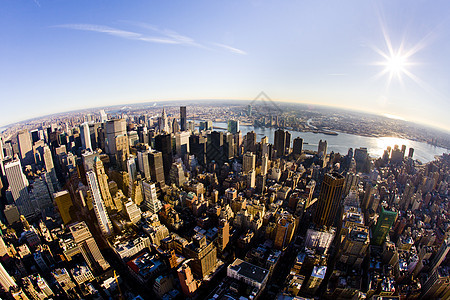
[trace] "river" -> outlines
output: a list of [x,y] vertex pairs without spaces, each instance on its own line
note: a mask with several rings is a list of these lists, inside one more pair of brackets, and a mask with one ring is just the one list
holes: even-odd
[[[447,149],[430,145],[426,143],[391,137],[368,137],[349,134],[344,133],[340,133],[336,136],[307,132],[301,132],[290,130],[291,136],[291,148],[293,139],[300,136],[304,142],[303,149],[317,151],[319,139],[326,140],[328,145],[328,154],[332,151],[336,153],[347,154],[349,147],[354,149],[362,147],[367,147],[370,157],[380,157],[389,145],[392,149],[396,145],[401,146],[406,144],[406,156],[410,147],[414,148],[414,154],[413,158],[419,160],[424,163],[434,160],[436,155],[441,155],[444,153],[450,153]],[[267,136],[269,140],[269,143],[273,143],[275,128],[263,128],[251,126],[241,125],[240,129],[243,135],[252,130],[256,132],[258,142],[262,137]],[[217,122],[213,122],[213,126],[227,128],[227,123]]]

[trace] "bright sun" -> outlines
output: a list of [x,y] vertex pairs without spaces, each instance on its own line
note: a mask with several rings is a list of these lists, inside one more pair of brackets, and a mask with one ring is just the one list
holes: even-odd
[[396,51],[389,45],[387,53],[377,49],[377,51],[385,60],[377,63],[377,65],[383,66],[383,69],[378,76],[388,75],[388,81],[387,83],[389,86],[394,77],[402,82],[404,75],[413,79],[414,79],[412,73],[408,70],[408,66],[412,65],[410,58],[413,52],[404,52],[401,47]]
[[408,64],[407,58],[406,57],[399,54],[398,54],[387,58],[387,59],[385,63],[386,71],[390,73],[392,76],[395,75],[399,76],[406,71],[406,68]]
[[376,77],[382,77],[387,76],[387,87],[395,79],[402,83],[404,78],[408,78],[420,84],[420,79],[410,71],[410,67],[414,65],[412,56],[425,46],[424,39],[417,44],[407,48],[405,46],[404,41],[400,41],[398,48],[393,45],[385,27],[382,25],[381,27],[383,34],[385,45],[385,51],[377,47],[372,47],[383,59],[375,64],[383,68],[377,75]]

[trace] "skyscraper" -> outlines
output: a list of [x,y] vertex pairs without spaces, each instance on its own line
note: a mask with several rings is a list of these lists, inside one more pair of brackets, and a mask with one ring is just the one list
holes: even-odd
[[223,132],[213,131],[208,135],[207,144],[207,161],[210,162],[214,161],[220,166],[221,166],[227,161],[227,157],[224,150],[223,143]]
[[234,137],[232,133],[226,132],[223,136],[224,139],[223,144],[224,154],[227,159],[232,159],[235,155]]
[[384,206],[381,206],[381,210],[378,217],[377,222],[372,231],[372,236],[371,240],[374,245],[376,245],[380,246],[384,241],[391,228],[397,217],[398,212],[390,210],[384,208]]
[[97,179],[93,171],[88,171],[86,175],[88,183],[91,193],[94,209],[95,214],[97,218],[101,232],[105,235],[111,235],[113,230],[112,225],[106,210],[101,194]]
[[181,131],[186,131],[187,129],[187,119],[186,110],[186,106],[181,106],[180,109],[180,127]]
[[135,159],[134,157],[130,157],[127,161],[128,182],[128,197],[132,197],[134,183],[136,179],[137,171]]
[[145,199],[144,202],[145,205],[149,211],[155,214],[159,212],[160,209],[161,211],[162,206],[161,202],[157,197],[156,187],[155,184],[149,181],[144,181],[142,184]]
[[15,160],[10,162],[5,165],[5,171],[7,180],[9,184],[9,188],[11,191],[12,196],[15,203],[21,214],[28,218],[34,216],[34,209],[31,204],[29,195],[27,186],[28,187],[29,183],[22,171],[22,167],[19,160]]
[[189,145],[189,140],[190,132],[186,131],[181,131],[183,132],[178,132],[175,134],[175,138],[176,154],[177,155],[181,157],[183,157],[190,152]]
[[115,206],[113,202],[108,183],[108,176],[106,175],[103,163],[97,155],[94,159],[94,169],[96,173],[99,187],[101,194],[104,203],[108,209],[113,209]]
[[179,187],[179,186],[183,185],[183,184],[186,180],[182,164],[179,162],[174,162],[170,171],[170,177],[169,179],[171,184],[174,184]]
[[107,122],[108,118],[107,115],[103,109],[101,110],[100,111],[100,122],[103,123]]
[[245,144],[244,151],[247,151],[256,152],[256,133],[253,131],[246,133],[246,139]]
[[80,249],[81,253],[91,269],[98,272],[105,270],[110,266],[101,253],[88,227],[84,221],[73,224],[74,225],[70,226],[70,230],[73,236],[74,240]]
[[175,117],[172,121],[172,133],[175,133],[180,132],[180,127],[176,118]]
[[46,170],[50,177],[52,184],[55,186],[57,182],[56,173],[54,166],[52,155],[50,148],[46,145],[45,144],[43,153],[44,152],[43,156]]
[[251,171],[255,169],[256,157],[256,155],[251,152],[248,152],[244,154],[243,159],[243,173],[246,174]]
[[293,144],[293,154],[296,155],[301,155],[303,147],[303,139],[299,137],[298,137],[294,139]]
[[17,140],[18,140],[19,152],[20,158],[24,165],[33,164],[34,160],[32,148],[31,136],[28,130],[23,130],[18,133]]
[[164,176],[167,180],[169,178],[169,174],[172,163],[172,139],[171,134],[160,134],[155,137],[155,149],[161,152],[163,160]]
[[325,175],[322,184],[315,216],[314,221],[318,227],[326,226],[332,226],[338,210],[341,198],[345,178],[338,173],[334,172]]
[[53,195],[53,197],[59,212],[64,224],[66,225],[71,223],[72,221],[72,217],[70,213],[70,212],[73,207],[73,203],[70,195],[68,191],[66,190],[64,191],[58,192]]
[[264,175],[264,177],[267,173],[269,165],[269,161],[268,154],[263,154],[262,158],[261,169],[261,175]]
[[189,137],[190,153],[194,155],[195,155],[196,158],[200,165],[205,166],[206,162],[206,148],[207,142],[205,137],[201,135],[192,135]]
[[448,253],[450,250],[450,237],[449,237],[443,241],[439,249],[431,262],[430,269],[431,270],[430,273],[434,272],[441,264],[445,259],[446,258]]
[[2,262],[1,264],[0,262],[0,283],[2,287],[5,292],[9,292],[11,288],[17,287],[17,286],[14,280],[8,273],[3,266]]
[[126,123],[125,119],[114,119],[106,122],[105,126],[106,128],[106,141],[105,139],[106,147],[106,153],[112,155],[116,154],[116,137],[118,136],[122,136],[127,134],[126,127]]
[[274,136],[274,150],[276,150],[277,156],[280,157],[286,154],[286,148],[290,147],[290,133],[281,129],[279,129],[275,131]]
[[140,172],[145,179],[150,179],[151,177],[150,167],[149,160],[149,151],[147,150],[143,150],[145,151],[139,151],[137,152],[138,166]]
[[117,165],[118,166],[123,170],[126,168],[126,162],[130,153],[129,148],[129,141],[127,136],[126,134],[124,135],[116,136],[115,139],[115,156],[114,158]]
[[165,179],[163,163],[163,157],[161,152],[157,151],[152,151],[148,154],[150,170],[151,178],[152,181],[161,185],[161,188],[165,183]]
[[327,153],[327,142],[325,139],[324,141],[320,140],[318,146],[318,152],[319,156],[326,157]]
[[239,130],[239,120],[228,120],[228,131],[233,134],[236,134]]
[[170,133],[169,126],[169,122],[164,108],[163,108],[161,116],[159,119],[159,129],[161,133]]
[[80,136],[83,150],[84,149],[89,150],[93,150],[92,148],[90,132],[89,128],[89,124],[85,122],[80,125]]
[[125,203],[125,210],[130,220],[133,224],[136,224],[141,218],[141,211],[140,209],[133,201],[129,200],[129,201]]

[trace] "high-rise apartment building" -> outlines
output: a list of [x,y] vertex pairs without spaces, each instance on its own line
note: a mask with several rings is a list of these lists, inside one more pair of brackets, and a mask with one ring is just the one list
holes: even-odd
[[203,278],[210,273],[211,273],[216,265],[217,261],[217,250],[211,241],[208,243],[205,236],[199,233],[193,236],[193,241],[184,248],[186,257],[194,259],[191,266],[194,273],[201,278]]
[[334,222],[340,204],[343,187],[345,179],[341,174],[334,172],[325,175],[323,180],[319,197],[318,202],[317,208],[314,220],[317,226],[332,226]]
[[86,173],[87,180],[89,188],[90,188],[95,215],[96,215],[99,225],[102,234],[107,235],[107,236],[112,234],[112,224],[107,213],[105,205],[101,195],[101,191],[95,174],[92,170]]

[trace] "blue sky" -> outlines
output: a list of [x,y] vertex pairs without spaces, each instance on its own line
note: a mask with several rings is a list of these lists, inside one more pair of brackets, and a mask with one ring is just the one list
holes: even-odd
[[0,126],[37,116],[83,108],[129,103],[177,99],[252,99],[263,90],[273,99],[335,106],[398,116],[408,120],[433,125],[449,130],[450,92],[449,78],[450,68],[450,1],[253,1],[91,1],[0,0]]

